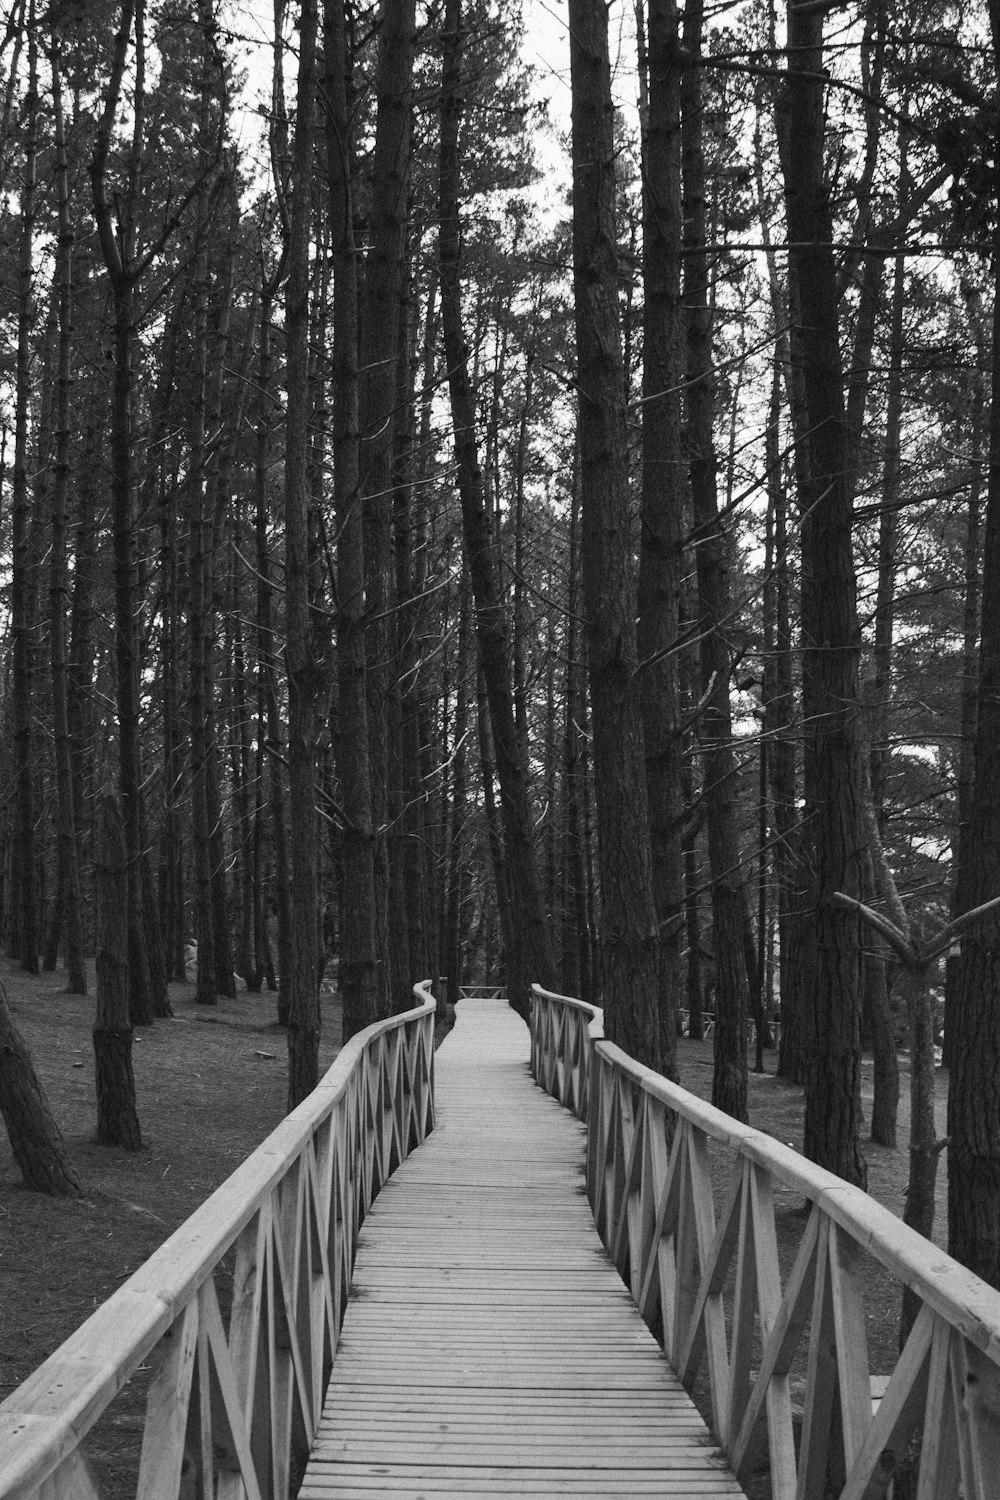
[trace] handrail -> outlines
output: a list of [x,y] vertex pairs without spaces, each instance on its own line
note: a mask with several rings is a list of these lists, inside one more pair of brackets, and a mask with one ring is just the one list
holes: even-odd
[[495,984],[473,985],[462,985],[459,990],[460,998],[465,999],[501,999],[506,998],[506,986],[502,983]]
[[[911,1472],[919,1500],[992,1500],[1000,1472],[1000,1294],[863,1193],[765,1133],[737,1122],[604,1041],[600,1009],[532,987],[532,1071],[538,1083],[587,1123],[587,1191],[602,1240],[685,1387],[707,1389],[713,1430],[738,1479],[745,1483],[768,1455],[773,1500],[832,1494],[840,1500],[874,1500],[886,1494],[902,1464]],[[907,1341],[876,1401],[869,1367],[865,1313],[866,1279],[885,1306],[887,1274],[915,1297],[915,1315]],[[783,1251],[794,1234],[793,1259],[779,1269],[779,1226]]]
[[316,1431],[349,1290],[358,1230],[381,1184],[433,1127],[434,998],[428,981],[413,988],[418,1006],[367,1028],[348,1041],[318,1086],[95,1314],[0,1405],[0,1497],[4,1500],[97,1500],[102,1493],[81,1444],[89,1431],[140,1366],[149,1379],[135,1493],[142,1500],[213,1494],[226,1500],[285,1500],[301,1472]]

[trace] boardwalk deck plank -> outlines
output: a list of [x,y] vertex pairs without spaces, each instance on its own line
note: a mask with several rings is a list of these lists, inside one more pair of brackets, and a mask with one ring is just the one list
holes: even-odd
[[736,1497],[742,1494],[697,1412],[649,1334],[596,1236],[583,1188],[583,1127],[531,1082],[527,1069],[528,1031],[502,1000],[467,1000],[436,1059],[437,1129],[384,1187],[360,1232],[352,1295],[314,1449],[300,1493],[301,1500],[443,1495],[543,1497],[588,1496]]

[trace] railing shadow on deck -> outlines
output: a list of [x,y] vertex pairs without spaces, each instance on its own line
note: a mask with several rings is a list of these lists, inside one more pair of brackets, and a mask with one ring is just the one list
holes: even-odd
[[[636,1303],[686,1388],[706,1393],[713,1432],[740,1482],[768,1485],[774,1500],[873,1500],[892,1493],[895,1475],[906,1472],[906,1494],[925,1500],[994,1500],[1000,1492],[1000,1294],[865,1195],[763,1132],[740,1124],[605,1042],[600,1010],[535,987],[532,1010],[532,1071],[537,1082],[587,1124],[587,1189],[599,1233]],[[878,1401],[872,1401],[864,1293],[873,1286],[898,1309],[902,1287],[910,1287],[919,1304],[912,1330]]]
[[220,1500],[285,1500],[300,1474],[315,1435],[348,1296],[358,1230],[381,1184],[433,1127],[434,1000],[428,983],[415,987],[416,1008],[359,1032],[346,1044],[317,1088],[142,1266],[137,1272],[0,1406],[0,1496],[5,1500],[97,1500],[101,1493],[85,1454],[85,1438],[136,1371],[148,1373],[144,1426],[134,1493],[145,1500],[212,1494]]

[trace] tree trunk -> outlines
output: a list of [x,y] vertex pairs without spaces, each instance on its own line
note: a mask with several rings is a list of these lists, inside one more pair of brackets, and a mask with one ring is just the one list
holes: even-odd
[[[1000,920],[995,913],[964,932],[959,963],[948,1098],[948,1204],[950,1253],[995,1287],[1000,1287],[1000,1004]],[[1000,296],[994,302],[992,334],[992,372],[988,478],[983,546],[981,639],[973,788],[962,892],[964,909],[972,908],[1000,894],[1000,868],[996,855],[1000,842]],[[1000,0],[989,0],[994,60],[1000,60]],[[1000,225],[994,231],[994,267],[1000,265]]]
[[454,748],[451,760],[451,819],[446,882],[445,940],[442,950],[442,967],[447,978],[446,1003],[453,1006],[459,1001],[462,980],[463,952],[461,913],[465,870],[463,854],[467,840],[466,821],[468,680],[470,671],[468,582],[464,574],[460,586],[459,619],[453,742]]
[[[962,665],[956,801],[956,824],[953,840],[951,918],[958,916],[967,906],[963,892],[972,809],[977,705],[981,583],[981,520],[987,373],[990,357],[989,339],[984,335],[980,296],[967,284],[963,290],[972,338],[977,353],[973,403],[969,420],[971,453],[965,534]],[[946,958],[943,1064],[950,1069],[959,973],[959,954],[957,950]]]
[[619,325],[614,213],[614,141],[606,8],[599,0],[570,0],[573,181],[573,262],[579,402],[584,593],[588,635],[602,902],[605,1024],[608,1037],[641,1062],[659,1069],[662,1061],[659,1014],[659,943],[653,894],[643,736],[636,673],[635,607],[631,574],[632,538],[628,504],[628,460],[625,393]]
[[365,292],[361,331],[360,374],[358,399],[360,488],[364,514],[364,544],[368,745],[376,905],[375,914],[380,1013],[398,1008],[400,989],[409,985],[400,979],[408,970],[406,921],[390,920],[390,907],[399,903],[400,872],[389,865],[397,843],[388,836],[399,810],[392,765],[398,703],[395,691],[392,543],[393,412],[396,398],[399,323],[398,310],[403,270],[409,172],[415,0],[381,0],[376,85],[377,106],[369,228],[370,248],[365,260]]
[[[886,954],[878,939],[869,934],[863,955],[864,1007],[871,1031],[873,1058],[873,1099],[869,1138],[875,1143],[888,1148],[896,1147],[897,1112],[900,1086],[895,1030],[888,992]],[[864,898],[867,902],[876,886],[868,858],[863,885]]]
[[292,921],[288,1107],[293,1108],[317,1086],[320,1025],[318,927],[318,841],[315,796],[318,719],[326,673],[320,628],[311,610],[308,464],[309,442],[309,269],[312,167],[314,151],[316,0],[301,0],[297,102],[292,161],[294,187],[290,217],[286,311],[287,406],[285,448],[285,548],[286,664],[288,687],[288,749],[292,839]]
[[27,1048],[15,1024],[4,987],[0,981],[0,1108],[15,1160],[27,1188],[51,1196],[70,1196],[80,1192],[80,1183],[67,1151],[65,1143],[50,1109]]
[[[703,137],[702,69],[688,68],[682,85],[685,228],[684,303],[687,315],[688,378],[687,399],[694,546],[698,584],[701,691],[705,704],[699,733],[704,749],[704,798],[706,803],[715,955],[715,1009],[713,1103],[742,1121],[747,1119],[747,1022],[749,990],[743,943],[744,896],[735,819],[736,765],[732,749],[729,651],[723,631],[729,608],[724,538],[719,517],[713,428],[714,400],[712,329],[706,237],[705,171]],[[701,53],[703,14],[700,3],[685,6],[684,44],[687,55],[696,59]]]
[[790,260],[798,293],[797,347],[802,359],[807,416],[809,477],[816,500],[802,519],[803,716],[805,727],[806,796],[813,854],[816,973],[815,991],[803,1030],[806,1077],[805,1153],[850,1182],[865,1185],[866,1167],[860,1147],[860,944],[857,917],[829,902],[836,890],[856,898],[860,892],[859,763],[857,740],[857,669],[859,646],[851,539],[852,497],[846,485],[847,453],[832,227],[824,160],[823,11],[788,5],[788,68],[784,99],[783,159]]
[[[425,607],[422,597],[427,583],[427,502],[415,486],[415,415],[416,343],[421,311],[414,284],[413,259],[420,236],[414,231],[400,299],[396,403],[394,428],[393,518],[396,575],[398,656],[399,660],[401,785],[403,798],[401,867],[405,886],[405,909],[409,935],[410,983],[433,973],[431,933],[431,871],[427,820],[428,797],[422,777],[421,754],[421,722],[425,718],[426,674],[422,666]],[[433,276],[428,291],[429,328],[433,329],[435,290]],[[406,1004],[412,1003],[407,989]]]
[[[185,738],[182,732],[180,670],[181,569],[178,564],[179,455],[175,449],[163,452],[160,461],[159,486],[160,575],[161,579],[160,696],[162,723],[163,806],[158,881],[166,975],[169,981],[186,981],[185,957],[187,942],[184,878],[184,825],[187,821],[182,812],[185,766]],[[179,298],[167,337],[166,368],[160,382],[163,393],[173,390],[178,326],[183,300]],[[167,438],[161,424],[161,442]]]
[[343,807],[339,986],[343,1004],[343,1040],[379,1018],[379,956],[376,948],[374,844],[368,737],[368,706],[366,694],[365,583],[363,516],[359,484],[358,375],[357,363],[358,295],[351,178],[353,147],[350,131],[348,56],[343,0],[325,0],[325,33],[327,132],[334,276],[333,327],[333,455],[338,527],[337,551],[339,726],[335,741]]
[[125,843],[121,815],[111,794],[103,794],[98,809],[97,846],[94,871],[97,939],[96,970],[96,1016],[93,1031],[97,1109],[97,1144],[139,1151],[143,1145],[137,1112],[132,1061],[133,1031],[129,1016],[129,960],[127,936],[122,927],[120,916],[126,896],[127,871]]
[[67,699],[66,647],[66,517],[69,481],[71,357],[73,304],[72,267],[74,236],[70,214],[69,185],[58,42],[51,52],[58,207],[58,231],[55,272],[57,287],[59,336],[55,390],[55,454],[52,479],[50,581],[50,654],[54,751],[56,764],[59,880],[65,941],[67,988],[70,993],[87,994],[82,925],[81,896]]
[[285,791],[284,736],[278,701],[277,666],[278,653],[275,628],[269,528],[268,485],[270,430],[273,412],[271,385],[271,321],[273,302],[284,273],[284,256],[270,278],[262,271],[261,313],[257,371],[258,400],[254,452],[255,549],[257,580],[257,666],[260,715],[258,733],[265,754],[269,820],[274,853],[274,895],[277,924],[278,970],[277,1020],[280,1025],[288,1025],[292,976],[291,939],[292,922],[290,862],[285,817],[286,796]]
[[684,368],[680,278],[680,254],[682,230],[680,102],[677,7],[673,0],[650,0],[648,11],[648,124],[644,133],[643,286],[642,518],[638,595],[637,649],[642,668],[641,689],[653,878],[660,949],[659,974],[660,1049],[664,1073],[675,1078],[678,997],[681,990],[681,958],[684,933],[681,778],[682,739],[680,730],[677,643],[684,522],[684,499],[680,393]]
[[580,530],[578,465],[574,465],[570,518],[567,589],[566,659],[564,698],[562,845],[562,935],[560,968],[562,989],[565,994],[587,998],[592,990],[590,970],[591,945],[587,914],[583,803],[584,797],[583,724],[586,688],[579,624],[579,534]]
[[34,5],[30,5],[28,46],[29,68],[25,109],[24,163],[21,196],[21,221],[18,255],[18,327],[15,386],[15,422],[11,520],[12,573],[11,578],[11,618],[12,676],[11,716],[15,758],[15,823],[12,873],[14,889],[14,955],[23,971],[37,974],[40,937],[38,922],[40,906],[35,885],[35,771],[32,728],[33,650],[30,624],[33,612],[30,539],[29,426],[32,379],[31,364],[31,332],[34,319],[33,268],[38,111],[37,38]]
[[216,1006],[216,926],[213,913],[212,846],[212,818],[208,785],[210,745],[211,654],[213,647],[212,597],[213,532],[211,506],[206,491],[206,411],[208,372],[208,256],[206,240],[206,204],[201,205],[199,243],[193,274],[193,339],[194,353],[192,417],[189,437],[188,492],[188,577],[190,778],[195,877],[195,935],[197,942],[197,1004]]

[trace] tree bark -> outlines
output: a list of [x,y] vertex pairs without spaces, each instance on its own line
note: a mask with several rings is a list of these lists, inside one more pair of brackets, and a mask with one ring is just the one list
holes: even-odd
[[628,502],[628,460],[624,374],[621,354],[614,212],[614,112],[611,94],[606,7],[598,0],[569,0],[573,181],[573,272],[578,378],[584,590],[589,654],[602,914],[603,981],[606,1035],[641,1062],[659,1069],[662,1061],[659,1010],[659,943],[653,894],[644,747],[636,669],[635,606],[631,573],[632,539]]
[[642,670],[641,687],[652,866],[659,938],[659,995],[661,1059],[666,1076],[676,1077],[676,1040],[684,919],[681,780],[682,737],[680,732],[677,641],[685,508],[681,421],[681,392],[684,368],[680,273],[682,227],[680,89],[678,14],[674,0],[649,0],[647,34],[648,106],[643,145],[643,364],[641,529],[638,596],[637,648]]
[[285,596],[289,782],[293,838],[291,864],[292,889],[291,980],[288,1032],[289,1064],[288,1107],[293,1108],[317,1086],[320,1025],[318,922],[318,844],[315,793],[319,713],[326,676],[326,659],[319,627],[311,609],[308,464],[309,444],[309,252],[312,223],[311,191],[314,138],[317,10],[315,0],[301,0],[296,120],[293,143],[293,189],[290,217],[286,306],[287,408],[285,442]]
[[79,1193],[81,1184],[67,1152],[65,1143],[50,1109],[27,1048],[15,1024],[5,989],[0,981],[0,1108],[15,1160],[27,1188],[51,1196],[70,1196]]
[[[989,338],[983,327],[981,300],[977,291],[967,284],[962,286],[976,357],[973,400],[969,421],[971,448],[970,475],[965,530],[962,667],[956,801],[956,827],[953,836],[952,888],[950,912],[953,919],[967,907],[963,889],[973,802],[981,592],[982,498],[987,397],[986,387],[990,356]],[[959,955],[957,951],[946,958],[943,1064],[950,1069],[955,1028],[954,1015],[958,989]]]
[[[994,913],[964,933],[959,962],[948,1097],[948,1236],[950,1253],[995,1287],[1000,1287],[1000,964],[1000,921]],[[992,333],[992,370],[988,480],[984,522],[981,633],[973,788],[962,892],[964,909],[971,909],[1000,893],[1000,866],[995,855],[1000,845],[1000,296],[994,302]],[[994,60],[1000,62],[1000,0],[989,0]],[[994,269],[1000,265],[1000,223],[994,231]]]
[[806,792],[813,855],[816,973],[815,993],[803,1029],[806,1081],[805,1153],[852,1183],[865,1185],[867,1168],[860,1148],[860,938],[856,916],[830,903],[836,890],[857,898],[860,888],[859,781],[857,679],[859,647],[851,538],[852,497],[848,488],[843,376],[841,367],[832,227],[824,160],[823,12],[791,3],[788,9],[788,70],[782,107],[785,117],[783,160],[790,263],[798,290],[797,345],[802,361],[808,424],[808,467],[814,502],[802,519],[802,614]]
[[[702,68],[687,69],[682,84],[685,247],[684,302],[687,318],[688,379],[687,384],[688,444],[694,530],[692,535],[698,584],[701,695],[705,702],[699,731],[704,750],[704,778],[715,951],[715,1009],[713,1103],[742,1121],[747,1119],[747,1023],[749,988],[743,943],[744,894],[735,818],[736,766],[732,748],[729,650],[723,631],[729,608],[724,537],[719,516],[714,435],[714,381],[708,257],[705,249],[707,228],[703,125]],[[702,46],[703,11],[699,2],[685,6],[684,43],[686,55],[697,60]]]
[[50,655],[54,752],[56,764],[59,879],[62,890],[62,917],[65,936],[67,989],[70,993],[87,994],[82,925],[81,895],[67,698],[66,639],[67,570],[66,555],[67,504],[70,469],[70,392],[72,381],[73,255],[74,235],[70,213],[70,196],[58,41],[53,42],[51,57],[58,211],[58,228],[55,275],[58,304],[58,346],[54,412],[55,451],[52,477],[50,583]]
[[98,808],[97,847],[94,872],[96,913],[96,1016],[93,1031],[97,1109],[97,1144],[139,1151],[143,1146],[137,1112],[132,1057],[133,1031],[129,1016],[129,959],[127,937],[121,925],[121,913],[126,895],[127,873],[126,850],[121,816],[112,795],[104,793]]
[[343,813],[339,984],[343,1006],[343,1040],[376,1021],[379,1014],[379,956],[376,948],[374,838],[369,759],[365,624],[365,579],[363,511],[360,489],[358,405],[358,297],[352,182],[353,144],[350,131],[348,60],[345,11],[342,0],[326,0],[324,19],[326,72],[327,144],[334,281],[333,308],[333,457],[338,526],[337,550],[339,727],[335,740]]
[[408,992],[408,937],[405,921],[390,920],[390,907],[399,902],[400,873],[390,862],[398,847],[390,835],[400,808],[393,772],[393,740],[398,731],[398,699],[395,692],[394,576],[391,557],[393,417],[396,395],[399,323],[398,312],[403,271],[409,171],[415,0],[381,0],[375,88],[377,103],[369,230],[370,246],[365,262],[365,292],[361,328],[358,415],[360,436],[359,479],[364,518],[364,543],[368,746],[376,902],[375,917],[380,1013],[398,1008],[401,988]]
[[32,381],[31,362],[31,333],[34,317],[33,270],[36,182],[38,99],[38,49],[34,5],[29,7],[28,76],[25,110],[24,161],[20,208],[20,229],[18,253],[18,326],[15,385],[15,429],[11,505],[12,559],[11,596],[12,693],[11,710],[15,763],[15,838],[12,871],[14,890],[14,955],[23,971],[37,974],[40,937],[38,923],[39,902],[35,884],[35,806],[33,736],[32,732],[33,650],[30,622],[33,613],[30,539],[29,426]]

